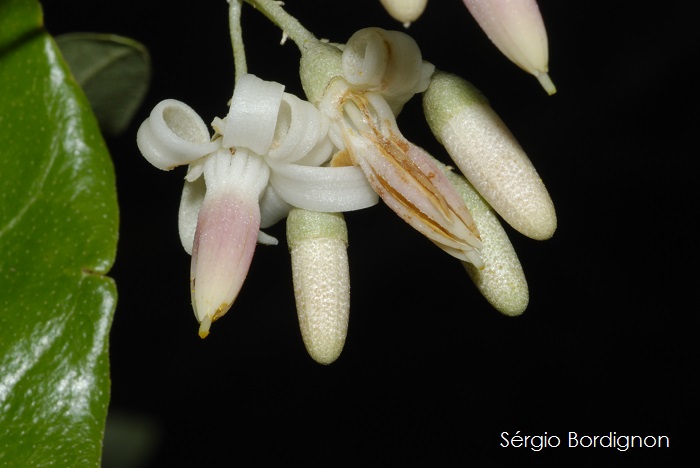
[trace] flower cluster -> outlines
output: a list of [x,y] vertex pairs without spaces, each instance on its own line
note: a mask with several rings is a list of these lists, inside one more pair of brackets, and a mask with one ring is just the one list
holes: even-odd
[[[145,158],[162,171],[188,164],[179,212],[180,237],[185,250],[192,255],[190,280],[193,306],[201,337],[207,337],[211,324],[231,308],[247,275],[257,243],[276,244],[277,240],[259,230],[285,219],[299,323],[306,348],[315,361],[326,364],[336,360],[345,343],[350,307],[347,249],[348,235],[342,212],[372,207],[380,199],[406,222],[447,253],[460,260],[485,298],[498,310],[507,315],[522,314],[528,303],[527,284],[518,259],[498,218],[535,240],[550,238],[557,226],[552,201],[529,159],[479,92],[467,81],[439,70],[423,59],[417,43],[405,33],[374,28],[361,29],[342,46],[318,40],[292,20],[276,2],[260,0],[253,3],[291,35],[301,51],[300,74],[307,101],[285,92],[282,84],[261,79],[237,66],[238,75],[228,114],[211,122],[212,134],[197,113],[184,103],[168,99],[158,104],[138,130],[137,145]],[[395,120],[407,101],[420,92],[428,125],[462,172],[457,173],[405,138]],[[241,2],[231,0],[232,19]],[[240,52],[243,44],[234,38],[234,51]]]

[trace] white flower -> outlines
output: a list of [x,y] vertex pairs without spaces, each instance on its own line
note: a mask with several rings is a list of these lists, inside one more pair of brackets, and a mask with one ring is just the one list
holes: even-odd
[[263,81],[252,75],[243,75],[237,83],[228,117],[214,120],[212,125],[216,131],[212,139],[202,120],[190,107],[178,101],[168,100],[159,103],[138,130],[137,143],[144,157],[156,167],[165,170],[181,165],[189,164],[179,212],[180,237],[186,251],[192,254],[191,283],[193,308],[200,325],[200,336],[207,336],[210,324],[228,311],[240,290],[248,270],[256,242],[276,243],[276,239],[259,232],[260,227],[270,226],[286,216],[293,206],[315,211],[334,212],[355,210],[374,205],[378,199],[359,168],[351,167],[320,167],[331,157],[333,146],[327,135],[329,122],[314,106],[285,92],[281,84]]
[[409,224],[451,255],[482,268],[484,265],[479,253],[482,246],[476,226],[467,207],[447,178],[425,151],[408,141],[398,129],[395,116],[415,93],[425,91],[435,66],[423,62],[418,45],[405,33],[369,28],[359,31],[350,38],[342,54],[342,76],[333,77],[327,85],[318,106],[332,121],[330,136],[336,146],[345,151],[334,158],[333,164],[352,164],[360,167],[374,189],[387,205]]

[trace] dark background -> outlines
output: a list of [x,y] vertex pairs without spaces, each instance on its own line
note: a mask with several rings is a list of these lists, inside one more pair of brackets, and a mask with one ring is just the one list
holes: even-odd
[[[421,46],[424,58],[441,69],[463,75],[483,91],[530,156],[556,204],[559,226],[551,241],[533,241],[507,228],[526,272],[530,290],[529,309],[519,318],[504,317],[490,307],[473,286],[460,264],[408,227],[383,205],[348,215],[353,309],[343,355],[332,366],[320,366],[307,355],[298,329],[283,222],[266,231],[280,239],[279,247],[259,246],[245,285],[231,312],[215,324],[207,340],[199,339],[188,290],[189,258],[178,242],[177,213],[184,169],[166,173],[153,168],[140,156],[135,143],[135,131],[156,103],[165,98],[182,99],[209,121],[225,114],[233,80],[226,2],[95,1],[44,1],[46,27],[53,34],[82,31],[110,32],[138,39],[151,50],[154,72],[147,99],[125,136],[108,140],[115,163],[121,211],[119,251],[112,273],[120,294],[111,337],[112,393],[104,466],[401,466],[513,466],[554,460],[564,466],[681,466],[679,454],[695,444],[698,434],[692,412],[698,410],[697,279],[695,254],[696,174],[690,164],[696,157],[696,60],[698,42],[690,14],[679,1],[653,8],[639,2],[539,2],[550,41],[550,74],[559,92],[549,98],[535,79],[506,60],[483,34],[459,0],[431,1],[422,17],[407,30]],[[287,9],[318,36],[342,43],[358,28],[372,26],[401,30],[376,1],[288,0]],[[292,42],[279,46],[280,32],[247,5],[243,15],[250,73],[286,84],[287,91],[302,95],[297,72],[299,54]],[[546,449],[540,452],[500,447],[503,431],[525,435],[608,434],[669,435],[672,449]],[[404,134],[447,163],[448,159],[422,121],[419,98],[412,100],[398,120]]]

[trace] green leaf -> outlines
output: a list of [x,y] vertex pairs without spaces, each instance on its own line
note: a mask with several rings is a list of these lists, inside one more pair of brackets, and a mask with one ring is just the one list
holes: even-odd
[[0,203],[0,466],[36,467],[45,466],[99,466],[109,394],[108,336],[116,301],[115,283],[104,275],[110,270],[115,256],[118,227],[118,212],[113,165],[89,103],[70,73],[52,38],[43,30],[41,8],[35,0],[1,0],[0,5]]
[[143,101],[149,85],[151,73],[150,58],[146,48],[141,44],[131,39],[116,35],[89,33],[73,33],[57,36],[56,41],[62,53],[78,83],[82,87],[90,102],[103,132],[109,135],[118,135],[125,130]]

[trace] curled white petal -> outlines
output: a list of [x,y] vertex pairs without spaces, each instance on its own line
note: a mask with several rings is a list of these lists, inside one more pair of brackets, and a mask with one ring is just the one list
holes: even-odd
[[[316,147],[320,141],[326,137],[329,126],[329,120],[312,104],[288,93],[284,93],[278,116],[272,145],[266,156],[276,162],[295,162],[304,157]],[[328,148],[328,152],[325,156],[324,163],[330,156],[331,148]]]
[[317,167],[292,164],[272,165],[272,172],[270,182],[279,196],[291,205],[313,211],[332,212],[351,211],[365,208],[372,206],[378,202],[378,197],[367,181],[363,172],[358,168],[353,166],[335,167]]
[[434,66],[423,62],[421,53],[416,41],[403,32],[386,30],[375,27],[362,29],[353,34],[347,43],[342,55],[343,77],[351,84],[366,89],[380,92],[391,106],[394,114],[398,113],[406,102],[416,93],[422,92],[427,88]]
[[201,118],[192,108],[177,100],[169,99],[162,101],[156,105],[149,116],[138,129],[137,136],[137,145],[143,156],[154,166],[163,170],[169,170],[177,166],[188,164],[214,151],[219,147],[219,143],[210,141],[210,136],[206,125]]
[[278,115],[284,90],[284,86],[276,82],[266,81],[250,74],[244,74],[238,79],[231,102],[229,113],[225,120],[225,127],[222,144],[225,148],[247,148],[258,154],[266,154],[272,145]]
[[309,151],[304,157],[295,162],[298,164],[308,166],[320,166],[329,160],[329,156],[333,153],[335,147],[327,132],[324,138],[317,142],[316,146]]

